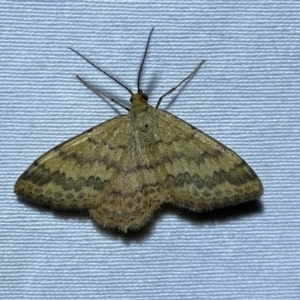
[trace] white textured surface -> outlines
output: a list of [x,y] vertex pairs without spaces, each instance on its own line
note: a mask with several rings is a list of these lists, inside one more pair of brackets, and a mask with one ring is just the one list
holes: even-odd
[[[299,173],[300,69],[300,1],[271,1],[62,1],[1,1],[0,80],[1,146],[0,183],[1,208],[0,247],[0,299],[297,299],[300,294],[300,252]],[[98,228],[87,216],[58,213],[19,201],[13,193],[13,183],[33,160],[55,145],[92,126],[116,115],[116,111],[77,82],[73,75],[78,74],[106,91],[127,101],[128,94],[104,77],[66,48],[72,46],[135,88],[137,71],[149,31],[153,25],[155,29],[143,78],[144,88],[150,95],[152,103],[162,94],[190,72],[202,58],[207,61],[197,76],[175,97],[166,98],[161,106],[215,137],[239,153],[259,174],[266,188],[261,203],[223,210],[216,213],[199,215],[168,208],[155,215],[152,223],[140,232],[124,235]]]

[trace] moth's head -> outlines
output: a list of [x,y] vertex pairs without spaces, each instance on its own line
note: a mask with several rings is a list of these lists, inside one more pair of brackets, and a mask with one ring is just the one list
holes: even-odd
[[148,101],[148,95],[141,90],[140,89],[137,93],[133,94],[130,98],[131,106],[133,106],[137,104],[141,104],[149,102]]

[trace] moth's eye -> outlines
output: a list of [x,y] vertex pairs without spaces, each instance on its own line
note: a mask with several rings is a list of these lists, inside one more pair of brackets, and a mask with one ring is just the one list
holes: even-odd
[[143,93],[141,97],[143,97],[141,98],[147,102],[148,100],[148,95],[144,93]]

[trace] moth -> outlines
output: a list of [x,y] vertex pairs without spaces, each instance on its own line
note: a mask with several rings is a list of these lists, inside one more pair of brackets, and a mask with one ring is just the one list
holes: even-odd
[[56,209],[65,209],[88,210],[92,218],[103,227],[115,228],[126,233],[128,230],[140,228],[149,221],[153,213],[164,203],[169,203],[198,212],[237,204],[259,198],[263,193],[263,187],[259,178],[247,163],[232,150],[208,135],[170,113],[159,109],[162,100],[192,78],[198,71],[205,61],[200,62],[194,70],[178,84],[160,97],[155,107],[148,104],[148,96],[141,88],[141,76],[153,29],[149,35],[144,54],[138,74],[137,85],[137,93],[133,92],[121,82],[94,64],[74,49],[70,49],[127,90],[130,95],[130,109],[88,83],[77,75],[80,82],[99,96],[109,99],[129,112],[124,115],[119,115],[64,142],[39,157],[18,179],[14,187],[15,193],[37,204],[48,205]]

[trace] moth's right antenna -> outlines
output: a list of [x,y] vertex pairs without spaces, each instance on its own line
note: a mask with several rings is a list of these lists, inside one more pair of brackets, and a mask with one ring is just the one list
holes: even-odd
[[143,67],[146,57],[149,46],[150,41],[152,33],[153,33],[154,27],[153,27],[150,32],[147,42],[144,54],[139,70],[137,82],[137,86],[138,92],[141,92],[140,83],[141,79],[141,75]]

